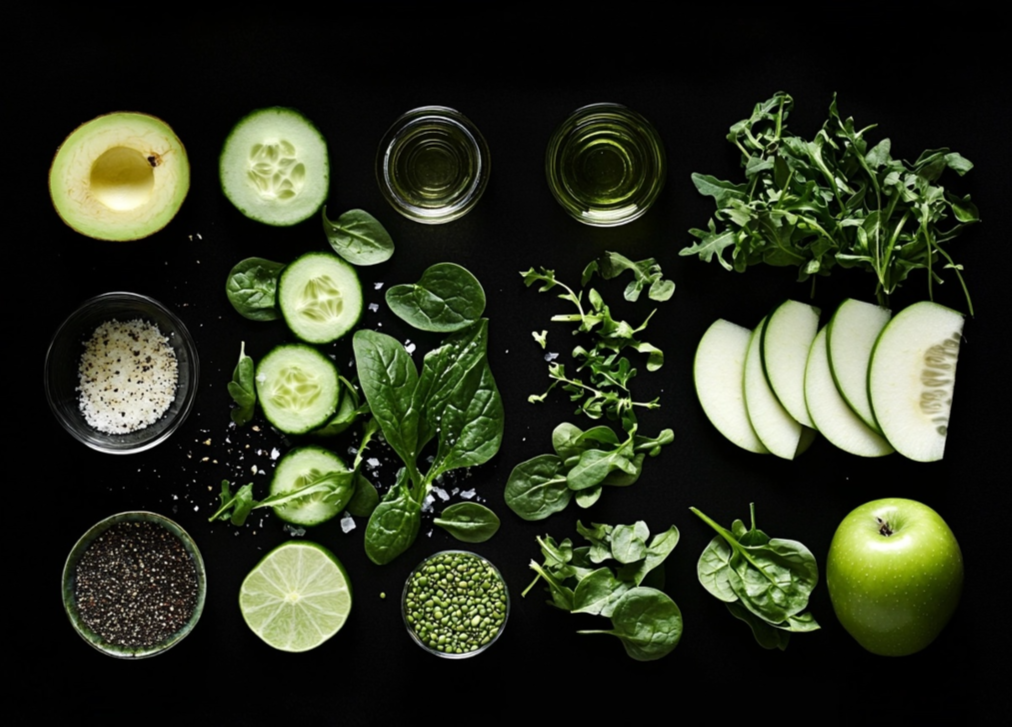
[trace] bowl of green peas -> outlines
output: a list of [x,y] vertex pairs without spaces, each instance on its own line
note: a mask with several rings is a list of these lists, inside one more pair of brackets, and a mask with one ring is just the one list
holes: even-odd
[[501,636],[508,618],[510,606],[508,589],[498,569],[487,559],[472,552],[460,550],[449,550],[439,552],[425,559],[412,571],[405,584],[402,597],[402,613],[409,636],[423,649],[440,657],[454,659],[468,658],[483,652]]

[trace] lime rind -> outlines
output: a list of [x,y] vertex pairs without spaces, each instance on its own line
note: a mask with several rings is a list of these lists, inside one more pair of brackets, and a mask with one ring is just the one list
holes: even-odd
[[291,652],[304,652],[317,647],[332,637],[342,628],[350,613],[352,602],[350,583],[342,565],[332,553],[315,543],[290,541],[276,548],[266,555],[244,580],[240,592],[240,608],[247,624],[265,643],[279,650]]

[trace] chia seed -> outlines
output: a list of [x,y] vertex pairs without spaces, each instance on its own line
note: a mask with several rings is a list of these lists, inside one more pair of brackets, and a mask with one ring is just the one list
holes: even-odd
[[163,642],[182,629],[193,615],[198,599],[198,579],[194,561],[178,537],[160,525],[149,522],[121,522],[113,525],[99,535],[82,555],[75,570],[75,596],[78,611],[83,621],[91,630],[111,644],[128,647],[151,647]]

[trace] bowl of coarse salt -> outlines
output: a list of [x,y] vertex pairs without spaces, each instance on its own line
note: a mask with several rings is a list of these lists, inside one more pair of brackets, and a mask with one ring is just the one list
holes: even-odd
[[128,292],[110,292],[87,300],[62,323],[54,335],[45,360],[45,383],[47,399],[56,419],[77,440],[98,451],[116,454],[143,452],[166,440],[186,419],[194,405],[199,375],[199,363],[195,342],[182,321],[161,303],[148,297]]

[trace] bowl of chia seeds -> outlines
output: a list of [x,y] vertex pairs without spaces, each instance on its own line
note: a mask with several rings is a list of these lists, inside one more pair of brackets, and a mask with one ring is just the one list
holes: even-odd
[[508,618],[510,606],[508,589],[499,571],[490,561],[472,552],[460,550],[449,550],[437,553],[423,560],[408,577],[402,595],[402,615],[409,635],[423,649],[440,657],[454,659],[468,658],[484,652],[501,636]]
[[64,321],[53,336],[45,362],[45,391],[51,410],[62,426],[77,440],[98,451],[115,454],[143,452],[166,440],[185,421],[195,402],[200,367],[194,340],[181,320],[161,303],[146,296],[127,292],[110,292],[87,300]]
[[206,596],[206,573],[200,552],[192,538],[174,521],[152,512],[136,511],[116,514],[97,523],[80,538],[68,556],[63,573],[62,595],[65,610],[73,627],[84,640],[100,652],[117,658],[134,659],[155,656],[174,646],[190,633],[201,616]]

